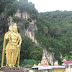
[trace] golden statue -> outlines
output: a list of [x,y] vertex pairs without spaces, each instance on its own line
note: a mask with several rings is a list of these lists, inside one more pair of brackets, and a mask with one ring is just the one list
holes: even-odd
[[[5,34],[5,36],[4,35],[3,52],[2,52],[2,63],[1,63],[1,67],[3,67],[3,63],[4,63],[4,55],[6,51],[6,66],[14,67],[14,65],[16,64],[16,60],[17,60],[17,67],[19,67],[19,59],[20,59],[20,47],[21,47],[21,42],[22,42],[22,40],[20,34],[18,33],[18,31],[17,31],[17,26],[16,23],[13,26],[9,26],[9,31]],[[6,41],[9,40],[6,46]],[[18,59],[18,60],[17,59]]]

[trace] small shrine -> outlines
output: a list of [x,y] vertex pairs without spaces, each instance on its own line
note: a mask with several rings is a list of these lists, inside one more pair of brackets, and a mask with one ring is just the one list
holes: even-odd
[[41,61],[41,65],[49,65],[47,60],[45,56],[46,55],[44,55]]

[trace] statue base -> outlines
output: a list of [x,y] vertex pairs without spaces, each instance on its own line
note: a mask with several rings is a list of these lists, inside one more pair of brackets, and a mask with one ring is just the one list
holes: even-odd
[[22,68],[12,67],[12,68],[8,66],[4,66],[6,67],[2,67],[0,70],[2,72],[24,72]]

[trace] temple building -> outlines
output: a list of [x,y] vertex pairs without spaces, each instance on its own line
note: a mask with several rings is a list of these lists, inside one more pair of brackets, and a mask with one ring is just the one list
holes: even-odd
[[47,60],[45,56],[46,55],[44,55],[41,61],[41,65],[49,65]]

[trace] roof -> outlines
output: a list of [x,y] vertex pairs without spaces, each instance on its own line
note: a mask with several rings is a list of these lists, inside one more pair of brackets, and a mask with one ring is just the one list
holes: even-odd
[[60,68],[65,68],[65,66],[52,66],[53,69]]
[[66,64],[71,63],[72,63],[72,61],[65,61],[64,63]]
[[38,70],[50,69],[52,69],[52,67],[50,66],[41,66],[43,67],[39,67]]
[[33,66],[32,69],[39,68],[40,67],[44,67],[42,66]]
[[38,68],[38,70],[50,69],[54,69],[61,68],[65,68],[65,66],[50,66],[46,65],[48,66],[34,66],[31,68],[36,69]]

